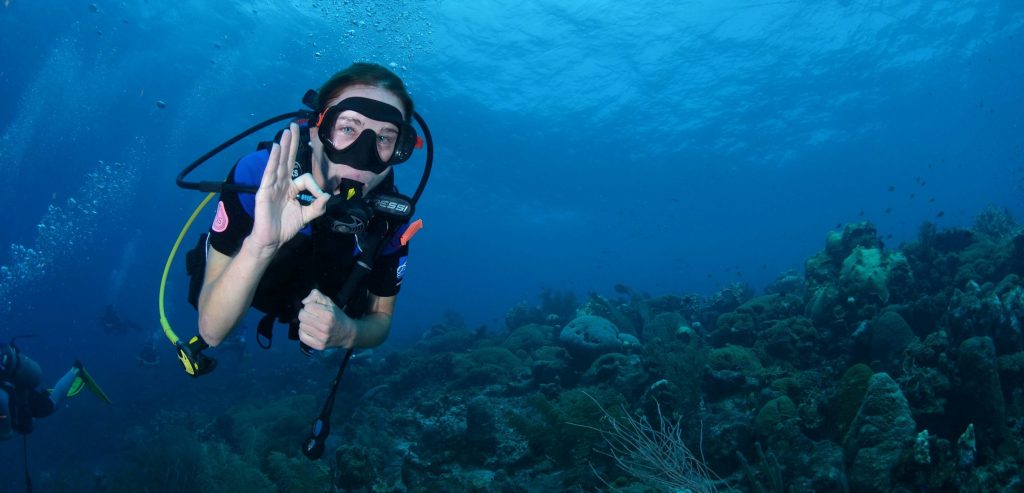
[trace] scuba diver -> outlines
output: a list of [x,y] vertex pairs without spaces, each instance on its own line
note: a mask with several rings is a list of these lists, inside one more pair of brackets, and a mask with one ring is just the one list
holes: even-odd
[[[332,76],[318,91],[308,91],[302,102],[313,111],[301,110],[269,119],[237,135],[197,159],[178,175],[177,185],[209,193],[184,226],[169,254],[160,284],[159,307],[162,326],[187,374],[196,377],[211,372],[218,362],[202,352],[225,343],[252,306],[265,314],[257,326],[256,342],[263,348],[270,348],[275,320],[289,326],[288,337],[297,341],[305,354],[330,348],[347,349],[321,411],[302,450],[313,461],[322,455],[330,429],[330,417],[341,377],[355,349],[381,345],[389,335],[396,299],[406,271],[409,240],[422,228],[422,220],[411,220],[430,174],[433,152],[431,134],[400,78],[385,67],[371,63],[355,63]],[[218,192],[220,196],[212,225],[186,257],[186,269],[190,277],[188,300],[198,311],[198,335],[187,340],[179,337],[170,326],[163,301],[170,266],[184,236],[202,208]],[[210,158],[254,132],[286,118],[296,118],[275,139],[237,161],[224,182],[187,182],[185,176]],[[407,161],[425,142],[426,158],[419,184],[411,198],[400,194],[395,186],[394,167]],[[422,141],[412,125],[413,119],[424,133]]]
[[117,311],[113,304],[107,304],[105,308],[104,313],[100,318],[100,322],[106,332],[117,335],[123,335],[131,331],[142,331],[143,329],[140,325],[128,320],[124,320]]
[[9,440],[15,431],[24,437],[23,455],[26,491],[32,492],[32,483],[28,468],[27,436],[33,431],[33,419],[49,416],[55,412],[64,397],[72,397],[78,394],[84,387],[106,403],[111,404],[110,400],[78,361],[61,377],[51,391],[38,387],[41,381],[41,370],[39,365],[20,350],[15,344],[17,336],[8,343],[0,347],[0,442]]
[[223,341],[218,347],[218,354],[232,354],[237,361],[241,362],[248,361],[249,353],[246,344],[246,337],[240,332],[235,332]]
[[27,436],[33,429],[33,419],[46,417],[54,413],[64,397],[77,395],[83,387],[109,404],[110,400],[77,360],[69,371],[49,391],[38,387],[41,381],[41,370],[39,365],[20,350],[13,341],[0,347],[0,442],[11,438],[13,431]]
[[384,246],[364,280],[365,294],[357,300],[334,300],[357,261],[375,214],[367,203],[377,192],[396,193],[392,167],[408,158],[417,139],[410,123],[414,104],[400,78],[378,64],[356,63],[331,77],[318,92],[316,120],[303,127],[293,122],[270,149],[259,150],[238,160],[225,183],[259,185],[256,194],[222,191],[206,246],[205,273],[198,298],[199,334],[209,346],[217,346],[231,333],[251,305],[266,314],[257,334],[269,341],[274,318],[291,325],[290,336],[312,349],[375,347],[388,337],[396,298],[405,272],[408,247],[403,238],[409,225],[383,220]]
[[160,333],[155,333],[148,337],[142,348],[136,356],[138,366],[155,366],[159,364],[160,360],[159,354],[157,350],[157,342],[160,338]]

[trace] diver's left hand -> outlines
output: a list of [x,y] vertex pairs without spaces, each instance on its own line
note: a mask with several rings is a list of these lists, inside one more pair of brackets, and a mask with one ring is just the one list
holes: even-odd
[[[324,214],[330,194],[323,192],[311,174],[305,173],[292,180],[291,175],[292,166],[295,162],[301,139],[299,126],[292,122],[288,129],[282,132],[280,142],[273,145],[256,195],[252,229],[246,240],[246,244],[256,252],[271,258],[282,245],[290,240],[310,222]],[[314,196],[314,202],[304,207],[297,198],[301,192],[306,192]]]
[[321,350],[332,347],[352,348],[356,340],[357,332],[355,320],[345,314],[330,298],[314,288],[307,297],[302,300],[303,306],[298,315],[299,322],[299,340],[311,348],[317,350]]

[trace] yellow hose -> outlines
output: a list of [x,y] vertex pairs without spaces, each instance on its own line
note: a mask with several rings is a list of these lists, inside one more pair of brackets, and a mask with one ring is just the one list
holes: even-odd
[[179,338],[172,329],[166,316],[164,303],[166,283],[169,271],[181,243],[184,237],[189,230],[192,224],[200,212],[206,205],[216,194],[211,192],[204,198],[188,219],[179,234],[172,248],[165,264],[160,283],[158,302],[159,308],[160,322],[165,334],[172,344],[177,345]]

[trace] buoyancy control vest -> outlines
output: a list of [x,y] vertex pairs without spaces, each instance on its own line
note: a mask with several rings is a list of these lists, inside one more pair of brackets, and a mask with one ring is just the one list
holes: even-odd
[[[266,314],[259,323],[257,340],[262,347],[270,347],[274,320],[290,325],[289,338],[298,340],[297,314],[302,307],[301,301],[315,288],[327,295],[352,318],[364,316],[368,308],[369,294],[364,277],[348,301],[336,298],[359,258],[361,238],[370,232],[366,230],[340,234],[331,221],[344,221],[353,212],[360,216],[362,221],[383,223],[383,228],[376,228],[385,244],[376,255],[391,253],[400,247],[399,236],[406,231],[413,211],[411,200],[399,193],[394,183],[393,175],[389,174],[365,199],[360,199],[356,209],[351,208],[328,213],[313,221],[311,234],[299,233],[281,247],[259,282],[251,306]],[[198,309],[198,298],[203,285],[209,243],[208,232],[202,234],[194,248],[186,254],[186,272],[190,276],[188,302]],[[294,178],[312,171],[312,158],[308,128],[304,124],[292,174]],[[260,142],[256,151],[268,150],[273,142]]]

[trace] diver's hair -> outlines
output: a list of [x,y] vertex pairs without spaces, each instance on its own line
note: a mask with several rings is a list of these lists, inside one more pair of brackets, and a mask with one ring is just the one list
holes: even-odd
[[322,112],[326,107],[328,101],[335,97],[348,87],[356,85],[362,85],[379,87],[389,91],[399,98],[402,104],[407,120],[411,119],[413,114],[413,102],[402,80],[390,70],[378,64],[362,62],[357,62],[335,74],[323,84],[318,92],[318,112]]

